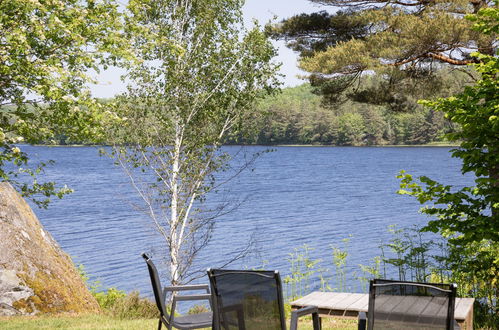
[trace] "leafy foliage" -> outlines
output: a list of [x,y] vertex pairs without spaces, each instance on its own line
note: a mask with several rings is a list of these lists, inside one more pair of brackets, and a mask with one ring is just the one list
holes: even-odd
[[[453,122],[459,125],[460,129],[450,134],[449,139],[460,142],[460,147],[452,151],[453,156],[463,160],[462,173],[472,173],[475,177],[475,187],[457,187],[442,184],[423,176],[416,183],[410,174],[401,173],[401,193],[412,195],[422,204],[427,204],[421,211],[432,217],[424,230],[438,232],[448,239],[450,252],[448,259],[454,277],[464,278],[469,284],[467,294],[479,299],[487,311],[488,322],[497,324],[499,317],[498,295],[499,263],[499,98],[498,76],[499,72],[499,59],[495,56],[479,54],[473,55],[481,60],[474,66],[482,77],[473,86],[469,86],[461,93],[452,97],[431,102],[427,101],[421,102],[443,112]],[[497,15],[498,8],[491,8],[478,12],[472,19],[477,23],[476,28],[486,33],[494,33],[497,29],[497,23],[491,24],[489,18]]]
[[[442,141],[444,133],[453,131],[454,127],[441,113],[417,104],[414,96],[399,93],[390,101],[384,99],[385,95],[378,90],[379,82],[377,76],[366,76],[361,78],[360,84],[350,87],[349,91],[353,93],[357,90],[357,96],[333,105],[325,105],[319,96],[314,95],[313,88],[306,84],[297,87],[284,89],[281,93],[266,98],[258,104],[259,111],[249,119],[245,132],[239,136],[238,142],[234,139],[229,142],[233,143],[242,142],[250,144],[302,144],[347,145],[424,144],[437,141]],[[468,75],[464,72],[453,70],[443,70],[438,73],[438,78],[449,92],[461,90],[463,82]],[[357,99],[364,95],[361,91],[365,91],[365,98]]]
[[110,130],[109,140],[115,144],[114,153],[115,159],[125,170],[144,203],[142,210],[148,215],[163,238],[168,252],[169,277],[172,285],[188,281],[192,274],[190,267],[197,254],[210,240],[216,216],[228,211],[224,205],[209,210],[203,207],[208,192],[214,189],[216,182],[215,172],[226,170],[230,155],[220,151],[220,146],[231,136],[235,136],[246,119],[252,115],[254,100],[271,92],[278,85],[274,75],[278,68],[270,62],[276,51],[258,26],[244,31],[241,13],[242,1],[236,0],[163,0],[159,1],[135,0],[129,2],[126,31],[132,47],[137,51],[138,61],[130,66],[128,77],[132,83],[126,93],[118,98],[116,110],[124,120]]
[[353,38],[362,38],[367,36],[368,28],[364,22],[353,12],[344,12],[340,11],[334,14],[330,14],[324,10],[316,13],[297,15],[283,21],[276,26],[267,26],[267,30],[273,37],[283,39],[287,41],[287,46],[295,51],[299,52],[302,57],[313,56],[316,52],[325,51],[330,47],[334,46],[341,42],[346,42]]
[[413,182],[413,178],[408,174],[402,173],[402,188],[409,190],[401,193],[409,193],[414,196],[422,203],[433,202],[444,207],[430,207],[423,211],[432,216],[437,216],[437,220],[430,221],[427,229],[447,233],[461,233],[459,237],[453,238],[453,242],[460,244],[465,244],[487,240],[499,241],[499,175],[499,98],[497,76],[499,65],[497,58],[491,56],[479,55],[482,59],[482,63],[476,65],[477,70],[482,74],[482,78],[473,86],[467,87],[464,92],[456,96],[432,102],[422,102],[440,111],[443,111],[450,120],[460,125],[460,130],[449,134],[449,139],[456,141],[461,141],[459,148],[452,151],[453,156],[463,159],[462,173],[475,173],[476,187],[465,187],[453,192],[451,186],[441,184],[426,177],[419,178],[424,187]]
[[310,253],[314,250],[306,245],[295,248],[293,253],[289,253],[287,259],[290,263],[290,270],[291,274],[286,276],[283,281],[286,287],[286,295],[288,299],[293,300],[304,295],[311,290],[310,279],[316,272],[317,274],[316,265],[322,260],[318,259],[311,259]]
[[156,318],[159,313],[156,304],[149,299],[140,297],[138,290],[127,294],[126,292],[113,287],[103,290],[100,281],[96,280],[91,280],[91,276],[87,273],[83,264],[79,264],[76,268],[79,273],[81,278],[97,302],[102,311],[106,314],[119,319],[133,319]]
[[[15,145],[19,143],[36,143],[52,139],[55,134],[64,134],[71,138],[98,140],[104,136],[101,123],[114,117],[101,110],[99,104],[91,98],[86,84],[91,81],[87,71],[92,70],[98,71],[100,65],[117,62],[118,56],[127,54],[121,47],[123,41],[119,35],[121,28],[120,16],[114,3],[109,0],[96,1],[92,0],[86,1],[73,0],[67,1],[52,0],[36,1],[13,0],[0,2],[0,180],[11,182],[25,196],[39,193],[47,197],[53,194],[61,196],[70,191],[66,188],[57,189],[53,182],[39,183],[35,178],[43,170],[44,164],[32,167],[28,164],[29,156]],[[17,178],[27,174],[32,177],[33,182],[29,184]],[[46,206],[48,199],[39,201],[41,206]]]
[[[472,22],[463,18],[466,13],[476,13],[479,9],[491,6],[493,1],[487,0],[472,1],[462,0],[428,1],[416,0],[407,1],[361,0],[309,0],[324,6],[330,6],[341,9],[332,15],[324,11],[316,13],[296,15],[268,28],[273,37],[287,41],[287,46],[300,53],[300,68],[310,73],[309,79],[317,92],[323,95],[328,102],[338,102],[341,94],[364,74],[376,74],[380,77],[379,83],[368,97],[362,96],[362,102],[368,103],[373,97],[382,96],[388,101],[393,99],[398,94],[415,96],[416,98],[432,98],[446,87],[440,85],[434,74],[446,65],[461,66],[480,60],[469,55],[476,50],[491,55],[497,45],[495,36],[471,29]],[[494,21],[494,16],[488,16],[488,21]],[[349,93],[350,97],[355,97],[357,93]]]

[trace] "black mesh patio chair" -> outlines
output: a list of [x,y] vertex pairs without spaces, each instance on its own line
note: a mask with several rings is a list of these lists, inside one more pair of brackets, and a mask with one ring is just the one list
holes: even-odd
[[[208,312],[182,316],[175,316],[175,310],[177,302],[183,301],[207,300],[211,303],[211,296],[209,293],[209,285],[193,285],[171,286],[165,287],[162,289],[161,284],[156,267],[150,258],[143,252],[142,256],[146,261],[151,280],[154,296],[160,315],[158,325],[158,330],[162,327],[163,323],[169,330],[173,328],[182,329],[194,329],[210,327],[212,324],[212,312]],[[191,291],[194,290],[205,290],[207,294],[187,295],[178,295],[177,291]],[[173,296],[170,313],[167,312],[165,299],[168,292],[172,292]]]
[[[369,302],[367,316],[367,330],[382,329],[444,329],[448,330],[460,328],[454,318],[454,308],[456,292],[456,284],[450,284],[418,283],[416,282],[396,281],[377,279],[370,281]],[[366,314],[363,312],[359,314],[359,330],[366,328]]]
[[[286,330],[281,280],[278,271],[225,270],[219,269],[208,269],[208,274],[210,281],[213,309],[213,330],[230,330],[234,329],[243,330]],[[312,315],[314,330],[320,330],[321,326],[317,306],[310,306],[292,312],[290,330],[296,330],[299,316]]]

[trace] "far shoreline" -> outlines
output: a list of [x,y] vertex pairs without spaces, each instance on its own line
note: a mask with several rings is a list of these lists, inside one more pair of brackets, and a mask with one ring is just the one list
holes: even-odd
[[402,145],[366,145],[362,146],[346,145],[342,146],[336,145],[318,145],[302,144],[304,145],[296,144],[290,144],[268,145],[243,145],[246,146],[255,146],[278,147],[323,147],[346,148],[390,148],[425,147],[445,148],[454,147],[458,147],[459,144],[444,143],[440,144],[436,144],[430,143],[432,144],[418,144],[410,145],[406,144]]
[[[442,148],[459,147],[460,143],[440,142],[433,142],[435,143],[423,144],[411,144],[389,145],[361,145],[357,146],[353,145],[337,145],[315,144],[226,144],[222,146],[230,146],[249,147],[253,146],[268,147],[270,148],[275,147],[317,147],[340,148],[408,148],[427,147]],[[111,145],[87,144],[23,144],[27,146],[62,147],[111,147]]]

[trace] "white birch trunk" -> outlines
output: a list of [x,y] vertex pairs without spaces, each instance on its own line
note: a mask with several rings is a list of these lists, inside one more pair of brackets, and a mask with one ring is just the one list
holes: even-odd
[[179,263],[179,254],[180,248],[179,243],[182,238],[177,236],[177,229],[179,225],[178,202],[179,204],[179,175],[180,157],[181,145],[180,126],[177,121],[175,124],[175,137],[172,166],[171,185],[172,196],[171,201],[170,235],[170,268],[171,284],[176,285],[180,284]]

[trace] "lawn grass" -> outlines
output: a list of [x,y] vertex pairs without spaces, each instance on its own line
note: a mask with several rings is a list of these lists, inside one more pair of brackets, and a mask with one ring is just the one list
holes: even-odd
[[[0,329],[5,330],[56,329],[121,329],[126,330],[157,329],[157,319],[119,319],[104,315],[85,315],[83,316],[50,316],[28,317],[24,316],[10,317],[0,317]],[[357,329],[357,321],[351,319],[329,318],[324,318],[322,323],[323,329],[350,330]],[[300,330],[309,330],[313,329],[312,324],[310,320],[300,320],[299,327]]]
[[28,317],[24,316],[8,317],[4,317],[0,318],[0,329],[4,330],[39,329],[121,329],[126,330],[149,329],[157,329],[157,319],[126,319],[122,320],[104,315],[85,315],[83,316],[50,316]]

